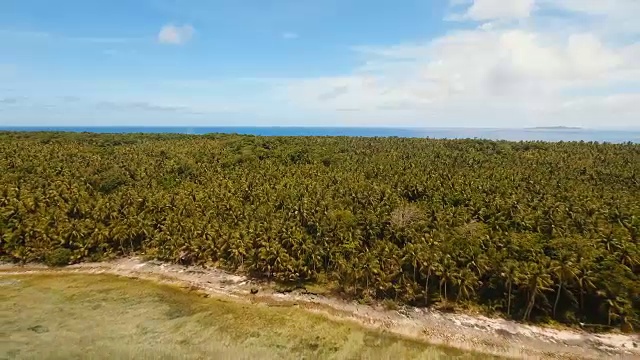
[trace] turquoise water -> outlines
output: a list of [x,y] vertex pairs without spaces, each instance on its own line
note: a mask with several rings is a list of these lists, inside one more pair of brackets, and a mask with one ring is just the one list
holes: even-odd
[[640,130],[604,130],[582,129],[502,129],[480,128],[392,128],[338,127],[0,127],[0,130],[21,131],[57,131],[107,133],[168,133],[191,134],[226,133],[234,133],[267,136],[346,136],[369,137],[403,137],[460,139],[471,138],[498,140],[527,141],[589,141],[619,143],[631,142],[640,143]]

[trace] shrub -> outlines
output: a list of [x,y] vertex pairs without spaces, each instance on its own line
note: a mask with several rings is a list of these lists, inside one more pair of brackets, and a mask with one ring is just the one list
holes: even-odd
[[72,255],[72,251],[68,249],[64,248],[58,248],[49,253],[45,257],[45,262],[48,266],[53,267],[60,267],[68,265],[71,261]]

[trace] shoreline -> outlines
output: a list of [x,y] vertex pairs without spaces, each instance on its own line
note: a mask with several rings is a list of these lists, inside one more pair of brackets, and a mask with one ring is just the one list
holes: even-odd
[[578,330],[552,328],[525,324],[503,319],[459,313],[447,313],[425,308],[402,307],[397,310],[387,310],[379,305],[367,305],[311,293],[303,290],[279,291],[267,282],[229,273],[218,269],[193,266],[188,267],[154,261],[144,261],[136,256],[107,262],[77,264],[62,268],[49,268],[43,265],[29,264],[23,266],[12,264],[0,264],[0,276],[40,273],[75,273],[98,274],[104,273],[132,278],[138,278],[182,287],[191,291],[197,291],[206,296],[214,296],[269,306],[295,306],[340,321],[350,321],[366,328],[388,332],[401,337],[464,350],[513,358],[578,358],[591,359],[614,358],[640,358],[640,334],[618,334],[614,333],[596,334]]

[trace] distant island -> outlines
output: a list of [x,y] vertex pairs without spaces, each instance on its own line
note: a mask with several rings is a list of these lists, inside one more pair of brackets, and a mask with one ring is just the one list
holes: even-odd
[[578,127],[558,126],[549,126],[545,127],[539,127],[525,128],[528,130],[581,130],[584,128]]

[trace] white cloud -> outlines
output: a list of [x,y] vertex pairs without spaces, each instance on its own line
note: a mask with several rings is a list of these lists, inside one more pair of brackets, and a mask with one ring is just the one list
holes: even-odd
[[292,32],[285,32],[283,33],[282,34],[282,38],[285,39],[290,40],[297,39],[299,38],[299,34]]
[[529,17],[534,9],[534,0],[474,0],[472,5],[468,9],[463,18],[479,21],[501,19],[517,19]]
[[[640,0],[450,0],[456,21],[482,23],[474,29],[452,31],[443,36],[414,43],[403,43],[380,46],[357,46],[352,48],[362,61],[360,65],[345,73],[317,78],[293,79],[275,85],[278,98],[313,112],[342,118],[350,124],[366,125],[381,124],[428,126],[486,126],[509,127],[560,125],[595,127],[612,126],[638,126],[640,122],[640,40],[635,34],[640,34],[640,24],[635,18],[640,12]],[[359,109],[346,115],[339,109]]]
[[[408,43],[397,42],[382,46],[373,44],[351,47],[351,55],[361,62],[353,68],[320,77],[296,78],[265,78],[166,80],[162,86],[142,85],[135,92],[130,84],[99,87],[119,89],[118,97],[102,104],[124,114],[134,110],[140,113],[165,114],[168,118],[175,112],[182,114],[212,114],[227,110],[281,122],[299,123],[301,118],[321,126],[326,120],[342,121],[342,125],[444,126],[516,127],[554,125],[583,126],[640,126],[640,23],[635,19],[640,12],[640,0],[502,0],[450,0],[459,23],[447,23],[454,28],[444,35]],[[194,36],[195,31],[191,25],[165,25],[156,39],[165,44],[184,44]],[[126,50],[117,38],[102,39],[82,38],[83,42],[104,42],[109,54]],[[70,87],[69,93],[92,92],[94,83]],[[294,39],[299,36],[291,31],[275,35],[285,39]],[[0,76],[15,73],[14,69],[0,65]],[[150,87],[160,95],[148,98],[139,94],[148,94]],[[14,88],[26,87],[22,81],[15,81]],[[37,34],[23,35],[38,38],[48,38]],[[57,82],[51,91],[59,92]]]
[[495,25],[491,22],[486,22],[488,23],[484,23],[477,28],[481,30],[489,31],[493,30],[495,27]]
[[170,24],[163,26],[158,35],[158,41],[163,44],[177,45],[181,45],[186,43],[191,40],[195,32],[195,30],[191,25],[187,24],[181,26]]
[[[454,32],[448,35],[423,43],[376,47],[364,46],[354,48],[364,59],[363,63],[351,73],[341,76],[292,80],[278,87],[278,95],[310,110],[330,112],[346,108],[356,108],[361,110],[350,115],[350,122],[366,124],[369,119],[404,120],[406,125],[422,126],[447,124],[465,126],[528,126],[564,124],[581,126],[618,125],[629,124],[633,117],[640,118],[640,107],[634,107],[633,99],[640,98],[640,94],[616,94],[616,85],[635,80],[640,89],[640,45],[613,46],[605,44],[598,36],[590,33],[578,33],[564,37],[553,34],[516,29],[494,30],[487,29]],[[610,88],[613,93],[602,96],[585,96],[588,90]]]

